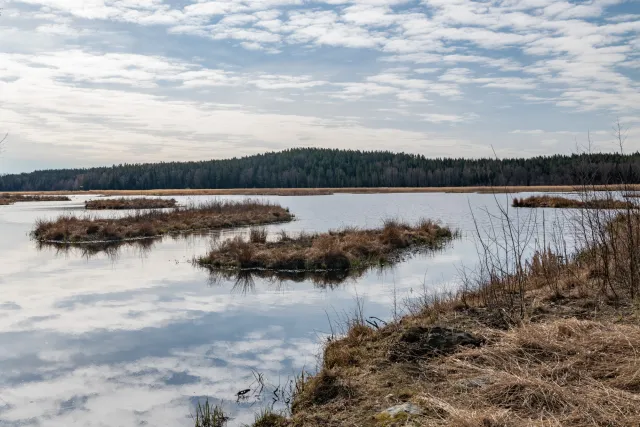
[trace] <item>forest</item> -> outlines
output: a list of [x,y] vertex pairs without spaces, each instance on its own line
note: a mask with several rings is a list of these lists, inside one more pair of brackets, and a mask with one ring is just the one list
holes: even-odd
[[259,188],[426,187],[563,185],[594,184],[638,183],[640,175],[640,153],[560,155],[528,158],[498,159],[430,158],[420,155],[400,153],[309,148],[299,148],[238,158],[192,162],[166,162],[150,164],[123,164],[106,167],[78,169],[43,170],[27,173],[0,176],[0,191],[99,190],[198,189]]

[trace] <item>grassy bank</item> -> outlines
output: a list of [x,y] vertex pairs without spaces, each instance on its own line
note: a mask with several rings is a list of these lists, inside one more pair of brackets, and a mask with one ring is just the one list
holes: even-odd
[[172,208],[176,207],[177,203],[175,199],[143,198],[129,198],[107,199],[102,199],[90,200],[85,202],[85,209],[90,210],[117,210],[140,209],[155,209]]
[[293,220],[293,215],[285,208],[274,204],[250,200],[242,201],[212,201],[204,204],[175,208],[171,210],[140,212],[116,218],[81,217],[70,215],[65,215],[53,221],[38,221],[32,232],[32,237],[39,241],[66,243],[109,242],[154,237],[170,234],[185,234],[205,230],[276,223]]
[[[228,195],[267,196],[271,195],[280,196],[303,196],[341,194],[374,194],[397,193],[483,193],[481,194],[532,192],[572,192],[581,191],[580,187],[565,185],[558,186],[496,186],[492,187],[482,186],[456,187],[356,187],[334,188],[283,188],[245,189],[241,188],[235,189],[166,189],[144,190],[100,190],[65,192],[18,192],[9,194],[40,195],[64,194],[87,195],[130,196],[136,195],[153,196]],[[621,186],[611,185],[600,185],[590,186],[591,191],[640,191],[640,185],[634,185]]]
[[239,237],[234,239],[223,241],[206,256],[198,259],[198,264],[213,269],[256,269],[279,270],[347,270],[389,262],[403,251],[418,248],[438,248],[454,237],[454,233],[449,228],[441,226],[431,221],[423,220],[414,225],[389,220],[381,229],[347,229],[317,234],[302,234],[296,237],[290,237],[283,232],[275,242],[268,241],[265,233],[259,229],[252,230],[248,242]]
[[68,196],[62,195],[29,194],[21,194],[5,193],[0,195],[0,205],[9,205],[18,202],[35,202],[58,201],[69,201],[71,200]]
[[[272,426],[451,426],[474,427],[497,426],[640,426],[640,363],[637,352],[640,347],[640,274],[635,261],[640,254],[640,220],[635,212],[617,216],[579,243],[580,250],[567,260],[548,248],[521,262],[514,253],[509,254],[509,264],[503,263],[492,250],[485,251],[478,274],[463,274],[463,288],[453,295],[425,295],[408,302],[406,316],[383,326],[370,327],[361,314],[351,320],[343,337],[331,337],[325,346],[322,363],[317,374],[299,381],[290,418],[280,420]],[[495,246],[511,253],[508,237]],[[512,232],[517,233],[510,223],[505,226]]]
[[572,199],[561,197],[544,195],[546,196],[533,196],[525,198],[513,198],[512,207],[523,208],[559,208],[566,209],[570,208],[581,209],[629,209],[634,208],[634,204],[628,201],[612,199],[613,198],[596,199],[592,198],[587,200]]

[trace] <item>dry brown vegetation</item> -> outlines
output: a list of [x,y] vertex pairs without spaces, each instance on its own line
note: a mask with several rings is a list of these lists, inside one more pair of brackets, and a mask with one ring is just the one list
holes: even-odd
[[[141,196],[178,196],[201,195],[237,195],[260,196],[264,195],[289,196],[327,195],[344,193],[355,194],[402,193],[486,193],[491,194],[500,193],[539,192],[572,192],[579,191],[581,187],[571,186],[500,186],[496,187],[477,186],[473,187],[376,187],[366,188],[362,187],[350,188],[276,188],[254,189],[169,189],[143,190],[97,190],[70,192],[18,192],[10,194],[32,194],[41,195],[64,194],[87,195],[126,196],[143,195]],[[620,191],[624,186],[614,185],[590,186],[592,191]],[[630,191],[640,191],[640,185],[625,185],[624,189]]]
[[21,194],[5,193],[0,195],[0,205],[9,205],[18,202],[32,202],[55,201],[68,201],[72,200],[67,196],[61,195],[35,195]]
[[544,195],[542,196],[532,196],[525,198],[513,198],[512,207],[525,208],[565,208],[588,209],[626,209],[633,208],[634,204],[628,201],[618,200],[611,198],[605,198],[601,199],[591,198],[587,200],[572,199],[561,197]]
[[200,265],[213,269],[257,269],[280,270],[345,270],[389,262],[402,251],[414,248],[438,248],[455,236],[452,230],[427,220],[423,220],[414,225],[388,220],[382,228],[365,230],[351,228],[319,234],[302,234],[294,238],[282,233],[277,241],[267,242],[267,235],[257,230],[251,230],[249,242],[239,237],[218,243],[208,255],[197,260]]
[[139,209],[153,209],[172,208],[177,205],[176,199],[144,198],[118,198],[116,199],[104,199],[90,200],[85,202],[85,208],[89,210],[116,210]]
[[278,205],[252,200],[242,201],[213,201],[199,205],[175,208],[169,211],[159,210],[140,212],[116,218],[81,217],[70,215],[65,215],[53,221],[38,221],[32,233],[33,238],[40,241],[66,243],[80,243],[104,241],[119,241],[131,239],[148,238],[171,234],[186,234],[205,230],[285,222],[293,219],[293,215],[286,209]]
[[[575,256],[562,255],[549,245],[522,262],[513,258],[523,255],[516,248],[520,240],[509,237],[519,232],[510,221],[505,227],[510,231],[496,245],[507,252],[508,263],[489,248],[482,249],[478,274],[462,274],[464,287],[452,295],[435,294],[412,300],[407,306],[409,314],[385,326],[368,324],[360,313],[350,321],[344,337],[327,341],[319,373],[299,382],[288,426],[446,426],[457,427],[640,426],[640,305],[638,301],[640,278],[636,261],[640,253],[640,217],[637,211],[629,209],[625,212],[587,210],[575,220],[579,249]],[[393,416],[383,412],[387,408],[409,401],[419,409],[419,414],[402,413]]]

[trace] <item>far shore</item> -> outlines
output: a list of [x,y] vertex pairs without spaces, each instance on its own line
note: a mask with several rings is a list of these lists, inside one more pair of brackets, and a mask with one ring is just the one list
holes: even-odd
[[[20,192],[4,192],[8,194],[23,195],[94,195],[117,196],[185,196],[208,195],[239,195],[262,196],[306,196],[339,194],[343,193],[352,194],[414,193],[471,193],[492,194],[532,192],[569,192],[584,191],[585,187],[565,185],[567,186],[499,186],[491,187],[483,186],[461,187],[355,187],[343,188],[262,188],[214,189],[166,189],[144,190],[100,190],[78,191],[42,191]],[[621,186],[608,186],[604,185],[587,187],[588,191],[640,191],[640,184]]]

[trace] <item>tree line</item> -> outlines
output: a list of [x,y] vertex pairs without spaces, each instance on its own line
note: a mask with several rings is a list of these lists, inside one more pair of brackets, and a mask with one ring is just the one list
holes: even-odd
[[128,190],[204,188],[218,189],[235,188],[399,187],[418,187],[568,185],[582,185],[588,174],[589,184],[638,183],[640,175],[640,153],[624,155],[610,153],[543,156],[530,158],[496,159],[430,158],[420,155],[385,152],[306,148],[299,148],[238,158],[193,162],[175,162],[148,164],[125,164],[103,167],[80,169],[41,170],[29,173],[5,175],[0,177],[0,191],[97,190]]

